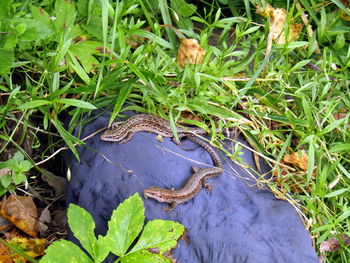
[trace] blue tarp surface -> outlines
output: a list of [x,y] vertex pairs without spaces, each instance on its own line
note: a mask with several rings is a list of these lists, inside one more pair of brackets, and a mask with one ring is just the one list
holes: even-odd
[[[243,148],[243,160],[251,169],[240,167],[225,157],[225,171],[222,175],[208,180],[215,188],[209,193],[203,189],[195,198],[186,203],[181,204],[174,210],[166,214],[162,209],[166,204],[150,199],[144,200],[146,220],[159,219],[174,220],[183,224],[188,230],[189,244],[181,239],[173,253],[178,262],[219,263],[317,263],[318,259],[309,234],[295,210],[289,203],[277,199],[270,191],[259,189],[251,176],[257,177],[269,171],[268,166],[261,161],[262,172],[258,173],[253,160],[253,154],[248,150]],[[79,164],[69,152],[65,157],[72,174],[67,193],[67,203],[74,203],[84,208],[91,213],[96,223],[96,234],[106,234],[107,224],[113,210],[125,199],[137,192],[143,197],[144,188],[155,186],[179,189],[191,174],[191,166],[213,165],[212,159],[204,149],[189,141],[181,147],[192,150],[185,150],[173,143],[170,138],[163,138],[163,142],[158,141],[155,134],[144,132],[137,132],[129,142],[122,144],[102,141],[98,135],[86,141],[87,146],[78,148],[81,160]],[[82,138],[107,125],[110,116],[104,115],[94,120],[83,128]],[[227,141],[227,149],[234,147],[234,142]],[[78,241],[69,233],[69,240]],[[243,138],[235,139],[247,145]],[[108,262],[113,262],[110,256]],[[107,161],[103,155],[111,161]]]

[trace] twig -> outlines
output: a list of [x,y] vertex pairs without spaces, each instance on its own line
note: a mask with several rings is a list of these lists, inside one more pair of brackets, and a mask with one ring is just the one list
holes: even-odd
[[[59,153],[64,150],[66,150],[70,148],[66,146],[65,146],[61,148],[56,151],[51,155],[45,159],[35,164],[36,165],[38,166],[46,162],[51,159]],[[107,129],[108,128],[107,126],[89,135],[81,140],[82,141],[88,140],[90,138],[103,131]],[[74,145],[73,143],[73,146],[77,146],[78,144],[79,143],[75,143]]]

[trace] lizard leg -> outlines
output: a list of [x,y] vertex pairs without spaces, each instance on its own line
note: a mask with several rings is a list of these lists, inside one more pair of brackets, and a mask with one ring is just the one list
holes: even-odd
[[170,205],[171,206],[165,207],[162,209],[167,213],[168,213],[176,208],[177,204],[176,202],[171,202]]
[[129,130],[127,133],[127,134],[123,140],[119,142],[121,143],[120,144],[124,143],[132,139],[133,136],[135,132],[134,130]]

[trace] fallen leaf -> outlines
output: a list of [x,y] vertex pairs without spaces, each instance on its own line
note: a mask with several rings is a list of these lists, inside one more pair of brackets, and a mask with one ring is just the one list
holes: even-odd
[[[43,238],[40,239],[36,238],[32,239],[32,238],[29,239],[20,234],[18,229],[13,229],[4,234],[7,242],[22,250],[26,254],[31,257],[35,258],[44,254],[45,249],[47,242],[47,240]],[[17,254],[7,247],[6,245],[0,244],[0,263],[6,262],[10,263],[15,262],[28,262],[27,260],[18,254]]]
[[46,236],[48,232],[49,229],[50,228],[46,225],[51,223],[51,217],[49,209],[48,211],[49,206],[47,206],[41,213],[40,218],[39,216],[39,221],[38,230],[41,236]]
[[301,155],[299,152],[294,152],[290,154],[286,154],[283,159],[284,162],[298,167],[305,171],[307,171],[308,167],[308,156],[305,151],[301,151]]
[[176,59],[176,63],[181,67],[185,67],[187,63],[192,64],[201,64],[203,60],[205,54],[205,50],[200,46],[197,40],[193,39],[180,38],[180,44],[177,55]]
[[[334,252],[340,249],[342,246],[339,242],[338,238],[334,237],[322,242],[320,244],[320,252]],[[340,237],[345,246],[349,246],[350,244],[350,237],[344,234],[343,233]]]
[[[288,186],[290,191],[294,193],[301,193],[305,191],[307,192],[311,192],[311,183],[307,184],[306,177],[306,172],[308,168],[308,154],[304,151],[299,152],[293,152],[290,154],[286,154],[280,164],[287,165],[292,165],[301,169],[303,171],[298,171],[294,169],[285,167],[286,166],[280,166],[280,171],[279,175],[276,168],[272,173],[273,177],[276,177],[275,181],[280,188],[285,188],[284,185]],[[315,176],[315,170],[312,175]]]
[[18,228],[29,235],[33,237],[37,237],[38,227],[38,220],[37,222],[38,214],[37,209],[35,205],[31,196],[17,196],[11,195],[8,199],[4,197],[0,204],[1,209],[0,210],[0,215],[1,215],[12,223]]
[[[18,246],[23,249],[26,254],[31,257],[35,258],[44,254],[45,248],[47,241],[45,238],[36,238],[32,239],[16,237],[10,241],[10,243]],[[16,254],[14,254],[13,258],[15,262],[21,262],[18,260],[24,260],[20,255]]]
[[42,175],[42,180],[48,183],[55,191],[56,197],[63,197],[65,196],[65,192],[67,180],[65,178],[54,175],[53,173],[42,168],[47,175],[43,174]]
[[13,224],[10,223],[12,222],[10,222],[6,219],[4,217],[0,216],[0,231],[2,231],[6,229]]
[[[347,21],[350,21],[350,16],[346,14],[343,10],[340,9],[341,15],[342,18]],[[340,0],[340,1],[349,12],[350,10],[349,1],[347,0]]]
[[284,44],[288,41],[289,42],[295,41],[299,36],[303,26],[302,24],[295,24],[290,21],[289,26],[288,36],[286,39],[285,32],[285,26],[288,26],[287,19],[287,14],[285,8],[273,8],[271,5],[267,4],[265,8],[260,7],[262,6],[257,6],[257,14],[261,15],[266,18],[269,18],[269,29],[272,36],[272,40],[277,40],[276,44]]
[[0,243],[0,262],[3,263],[13,263],[13,261],[10,255],[11,253],[9,249],[4,244]]
[[65,210],[55,210],[52,214],[52,225],[57,232],[62,232],[60,233],[66,232],[67,227],[68,223],[67,218],[67,211]]

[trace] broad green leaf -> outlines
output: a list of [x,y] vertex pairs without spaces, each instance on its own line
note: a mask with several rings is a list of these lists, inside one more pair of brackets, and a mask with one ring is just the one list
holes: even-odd
[[25,26],[25,28],[24,32],[20,34],[20,40],[25,41],[33,41],[47,38],[53,34],[53,32],[48,26],[44,24],[40,21],[38,21],[31,19],[23,18],[19,18],[13,21],[16,23],[20,23]]
[[32,5],[31,8],[32,15],[34,20],[41,23],[45,25],[52,30],[54,30],[54,28],[51,18],[50,20],[50,16],[43,8]]
[[0,177],[0,180],[3,187],[7,188],[11,183],[12,182],[12,178],[10,174],[8,173],[5,174]]
[[26,179],[26,178],[25,174],[20,172],[15,172],[17,173],[14,173],[12,177],[13,181],[16,185],[21,183],[25,181]]
[[13,1],[14,0],[1,0],[0,3],[0,20],[6,18],[4,19],[8,18],[10,9],[10,6]]
[[[121,258],[121,262],[124,263],[136,263],[134,262],[141,263],[170,263],[171,261],[167,258],[158,254],[148,252],[150,251],[144,250],[142,250],[137,252],[124,256],[126,257]],[[156,248],[155,251],[157,253],[158,251]]]
[[19,161],[23,161],[24,160],[24,156],[22,152],[18,151],[14,154],[13,158],[14,160]]
[[10,68],[15,59],[14,56],[14,51],[11,49],[0,48],[0,75],[5,74],[7,74],[10,70]]
[[20,166],[23,172],[27,172],[28,171],[32,168],[32,164],[27,160],[23,160],[25,161],[20,162]]
[[18,106],[18,109],[22,110],[26,109],[30,109],[45,105],[51,104],[54,102],[47,100],[33,100],[31,101],[30,101]]
[[93,263],[93,262],[78,246],[73,243],[69,241],[63,240],[59,240],[61,241],[57,241],[52,244],[45,250],[46,254],[44,256],[40,261],[40,263]]
[[131,250],[128,254],[130,254],[141,250],[153,248],[157,247],[161,254],[173,248],[177,245],[177,241],[184,232],[184,226],[177,222],[156,219],[148,222],[143,231],[140,238],[135,246]]
[[92,16],[88,23],[86,24],[82,24],[82,27],[90,34],[95,37],[99,40],[102,40],[103,38],[102,29],[101,31],[102,25],[102,18],[99,16]]
[[95,263],[97,263],[102,262],[108,255],[110,252],[110,248],[109,239],[105,236],[103,236],[99,235],[95,244],[95,259],[94,257]]
[[75,19],[75,13],[76,9],[75,6],[75,2],[71,0],[57,0],[55,3],[56,20],[54,22],[55,26],[58,31],[58,32],[65,31],[67,27],[68,28],[72,26]]
[[73,55],[80,61],[86,73],[90,73],[92,69],[93,68],[99,65],[99,61],[92,55],[103,55],[103,53],[97,51],[99,50],[103,50],[103,45],[101,42],[93,41],[85,41],[80,43],[71,45],[69,48],[70,53]]
[[107,236],[110,242],[110,248],[113,253],[119,256],[123,256],[142,229],[144,220],[144,208],[143,203],[138,193],[137,193],[127,199],[122,203],[118,207],[112,214],[111,219],[108,223],[109,228],[106,236]]
[[58,99],[54,102],[61,103],[73,106],[80,108],[89,109],[98,109],[95,106],[88,102],[80,100],[74,99]]
[[174,9],[175,12],[183,17],[189,17],[195,13],[197,9],[197,8],[195,5],[188,3],[184,0],[171,0],[170,5],[172,9]]
[[94,232],[95,227],[95,223],[91,215],[84,209],[74,204],[70,204],[68,210],[67,214],[69,226],[75,237],[79,240],[81,244],[94,259],[95,257],[95,248],[96,238]]

